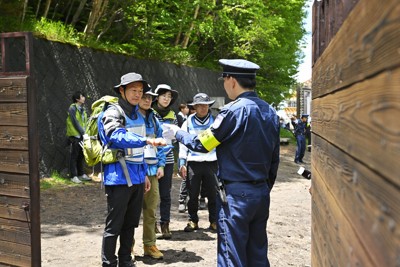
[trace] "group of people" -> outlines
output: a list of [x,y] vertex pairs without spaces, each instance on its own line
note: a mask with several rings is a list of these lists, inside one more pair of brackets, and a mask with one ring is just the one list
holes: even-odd
[[[208,199],[209,229],[218,233],[218,266],[269,266],[267,254],[268,247],[266,227],[269,215],[270,193],[276,179],[279,162],[279,117],[271,106],[259,98],[255,92],[257,64],[241,59],[221,59],[223,86],[229,98],[233,101],[223,107],[215,118],[211,114],[210,108],[214,103],[207,94],[197,93],[186,108],[195,110],[192,114],[183,114],[182,122],[171,107],[178,98],[178,92],[166,84],[159,84],[154,91],[140,74],[132,72],[122,76],[119,84],[113,87],[119,98],[118,104],[124,112],[110,104],[98,121],[99,135],[103,144],[110,144],[111,148],[122,149],[128,171],[127,176],[120,161],[104,165],[104,181],[108,212],[106,218],[102,247],[102,266],[135,266],[131,253],[134,245],[134,233],[139,224],[140,216],[143,210],[143,234],[144,254],[156,258],[164,257],[156,245],[157,234],[156,209],[160,201],[159,238],[168,239],[172,237],[170,226],[171,192],[174,163],[174,143],[179,142],[178,170],[187,190],[187,208],[189,221],[183,231],[190,232],[199,229],[199,195]],[[77,139],[81,139],[83,131],[78,130]],[[70,115],[85,117],[82,112]],[[120,245],[116,256],[117,241],[118,237]],[[84,174],[76,173],[78,178]]]

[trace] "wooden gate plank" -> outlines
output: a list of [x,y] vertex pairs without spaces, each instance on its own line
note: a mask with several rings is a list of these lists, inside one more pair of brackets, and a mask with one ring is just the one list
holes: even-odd
[[0,125],[15,126],[28,126],[27,105],[26,103],[0,103],[0,119],[1,117]]
[[28,129],[27,127],[15,126],[0,126],[0,149],[24,150],[28,150]]
[[398,53],[400,38],[400,20],[397,18],[400,13],[400,2],[397,0],[386,0],[383,5],[381,0],[360,0],[343,24],[341,28],[324,52],[318,59],[313,67],[313,99],[323,95],[331,93],[339,88],[343,88],[377,74],[383,70],[389,70],[397,67],[400,63],[400,57]]
[[[400,192],[391,182],[383,178],[368,168],[358,161],[333,146],[319,137],[314,135],[313,138],[313,144],[312,163],[318,174],[324,178],[324,188],[321,194],[327,194],[332,196],[335,201],[326,205],[332,205],[340,211],[340,216],[331,219],[336,223],[341,225],[343,221],[348,221],[349,226],[357,237],[354,241],[355,245],[349,239],[349,244],[353,250],[358,249],[366,250],[368,255],[373,259],[377,266],[395,266],[397,261],[398,249],[400,246],[400,205]],[[319,207],[321,204],[317,201],[314,204]],[[341,247],[340,249],[346,250],[346,247]],[[318,220],[318,216],[312,217]],[[360,244],[356,241],[361,240]]]
[[20,174],[13,174],[1,173],[0,171],[0,197],[3,196],[12,196],[16,197],[29,198],[30,196],[29,180],[29,176],[28,175]]
[[400,179],[398,179],[400,171],[400,166],[399,162],[400,154],[400,136],[398,118],[400,118],[400,68],[391,72],[385,72],[368,80],[356,84],[343,91],[313,100],[313,109],[312,113],[313,127],[313,132],[334,144],[347,153],[383,175],[395,185],[400,186]]
[[0,80],[0,102],[27,102],[27,78],[26,76],[24,77],[1,77]]
[[18,173],[29,174],[29,162],[28,151],[17,151],[0,149],[0,172]]

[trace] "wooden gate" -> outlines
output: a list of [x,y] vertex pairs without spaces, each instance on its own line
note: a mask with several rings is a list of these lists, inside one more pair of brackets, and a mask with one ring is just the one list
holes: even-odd
[[32,60],[30,56],[32,52],[32,37],[30,33],[0,33],[1,45],[0,94],[0,232],[0,265],[23,266],[41,266],[40,223],[40,191],[38,165],[39,145],[37,126],[36,105],[36,91],[31,73]]
[[312,266],[320,267],[329,266],[400,266],[400,78],[400,0],[361,0],[357,1],[337,0],[314,1],[313,14],[313,35],[312,114],[313,131],[312,172]]

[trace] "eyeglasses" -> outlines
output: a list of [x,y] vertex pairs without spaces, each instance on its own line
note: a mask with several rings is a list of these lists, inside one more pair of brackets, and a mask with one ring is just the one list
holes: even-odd
[[143,100],[152,100],[152,96],[147,94],[144,94],[142,97]]
[[159,96],[162,97],[166,99],[173,99],[173,97],[169,95],[163,95]]

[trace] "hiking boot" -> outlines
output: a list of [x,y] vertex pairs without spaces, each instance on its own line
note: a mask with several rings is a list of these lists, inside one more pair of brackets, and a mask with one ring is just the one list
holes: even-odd
[[144,254],[145,256],[149,256],[154,259],[163,259],[163,253],[160,252],[156,246],[157,245],[148,246],[144,245]]
[[160,239],[171,239],[172,235],[169,229],[169,222],[163,222],[165,223],[160,223],[161,227],[161,235],[156,238]]
[[210,223],[209,229],[212,231],[217,231],[217,226],[216,222],[212,222],[214,223]]
[[92,179],[85,174],[82,174],[84,175],[77,177],[82,181],[91,181]]
[[198,225],[199,224],[192,221],[189,221],[187,225],[184,229],[185,232],[192,232],[199,229]]
[[184,213],[186,210],[186,206],[184,202],[183,202],[179,204],[178,209],[179,213]]
[[82,183],[80,179],[79,181],[79,178],[76,176],[74,176],[71,180],[71,182],[79,184],[80,183]]
[[199,209],[202,210],[206,209],[206,203],[205,198],[200,198],[199,203]]

